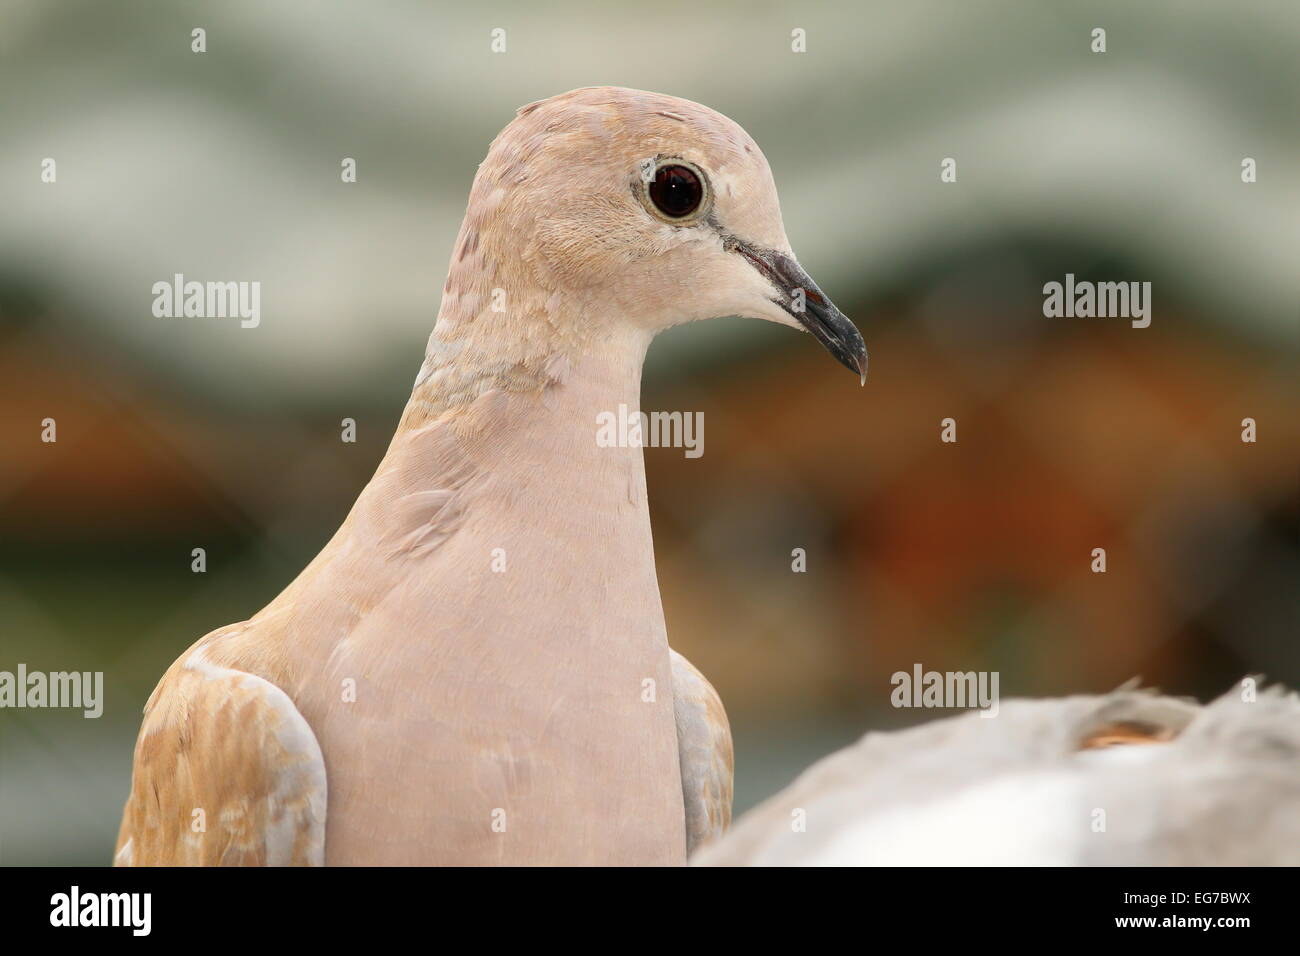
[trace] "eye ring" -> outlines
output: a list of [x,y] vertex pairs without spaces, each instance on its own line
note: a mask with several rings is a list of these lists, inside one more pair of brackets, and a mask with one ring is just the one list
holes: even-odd
[[661,156],[642,164],[640,179],[639,198],[650,213],[662,221],[677,226],[693,224],[703,218],[710,208],[712,196],[708,179],[700,168],[680,158]]

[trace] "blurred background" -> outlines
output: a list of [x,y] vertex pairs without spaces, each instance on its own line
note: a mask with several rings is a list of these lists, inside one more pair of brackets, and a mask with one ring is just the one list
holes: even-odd
[[[1300,8],[1294,3],[665,3],[630,5],[227,0],[222,3],[2,0],[0,21],[0,669],[105,671],[106,713],[0,709],[0,862],[109,863],[143,703],[169,662],[203,633],[250,616],[284,587],[327,540],[380,460],[419,367],[472,177],[492,138],[521,105],[574,87],[612,83],[698,99],[739,121],[766,151],[781,192],[787,232],[804,265],[865,333],[873,363],[864,389],[806,335],[729,318],[666,333],[649,353],[642,408],[704,412],[705,455],[647,449],[651,511],[670,638],[719,688],[736,733],[738,812],[787,784],[803,766],[864,733],[942,715],[889,707],[890,675],[897,670],[998,670],[1002,696],[1104,692],[1136,675],[1175,694],[1216,696],[1247,672],[1300,685],[1300,175]],[[174,275],[262,282],[262,322],[153,318],[151,286]],[[1135,330],[1123,319],[1044,318],[1042,286],[1070,272],[1080,279],[1152,282],[1152,326]],[[958,443],[939,442],[944,417],[958,421]],[[1107,30],[1107,53],[1090,52],[1092,28]],[[340,182],[342,158],[357,160],[357,183]],[[340,442],[342,418],[357,420],[357,443]],[[207,549],[207,573],[191,572],[192,548]],[[807,573],[791,573],[792,549],[807,549]],[[57,444],[39,440],[45,417],[57,419]],[[207,53],[191,53],[192,28],[206,29]],[[1089,571],[1095,547],[1107,549],[1107,573]],[[1245,417],[1258,422],[1258,443],[1240,441]],[[944,158],[957,160],[957,182],[939,181]],[[1258,182],[1242,183],[1242,158],[1256,160]],[[44,158],[57,160],[57,183],[40,181]],[[791,52],[793,29],[806,30],[806,53]],[[492,29],[505,29],[506,52],[491,52]]]

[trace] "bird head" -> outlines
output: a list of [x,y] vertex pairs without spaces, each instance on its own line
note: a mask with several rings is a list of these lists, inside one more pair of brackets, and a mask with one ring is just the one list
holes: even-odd
[[[614,324],[631,324],[652,333],[687,322],[730,314],[767,320],[809,331],[836,359],[865,379],[868,357],[861,335],[799,264],[785,235],[775,182],[762,151],[739,125],[711,109],[676,97],[618,88],[600,87],[577,90],[525,106],[495,140],[477,175],[449,277],[443,315],[479,314],[490,295],[505,299],[500,314],[542,310],[549,325],[566,335],[596,334]],[[532,302],[509,302],[514,286],[531,290]]]

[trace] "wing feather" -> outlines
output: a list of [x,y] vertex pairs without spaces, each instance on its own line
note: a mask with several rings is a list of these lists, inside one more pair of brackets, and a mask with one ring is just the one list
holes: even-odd
[[690,662],[675,651],[670,650],[675,711],[686,822],[688,856],[699,847],[721,835],[730,824],[733,790],[733,747],[728,721],[721,700],[712,686]]
[[114,863],[120,866],[179,865],[323,865],[327,776],[316,736],[288,696],[278,687],[259,676],[211,664],[201,642],[168,671],[150,699],[135,750],[131,793],[125,806]]

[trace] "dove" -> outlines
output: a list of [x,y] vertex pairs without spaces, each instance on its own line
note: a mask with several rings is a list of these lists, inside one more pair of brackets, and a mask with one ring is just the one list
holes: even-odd
[[334,537],[286,589],[246,621],[212,631],[179,656],[146,702],[115,858],[118,865],[675,865],[724,829],[731,815],[732,745],[724,707],[707,679],[669,647],[657,579],[641,447],[596,442],[597,421],[622,405],[638,411],[643,357],[657,333],[683,323],[730,314],[775,322],[808,332],[864,382],[868,356],[861,335],[800,266],[786,237],[773,176],[759,148],[737,123],[697,103],[651,92],[595,86],[526,105],[495,139],[475,176],[425,356],[387,452]]

